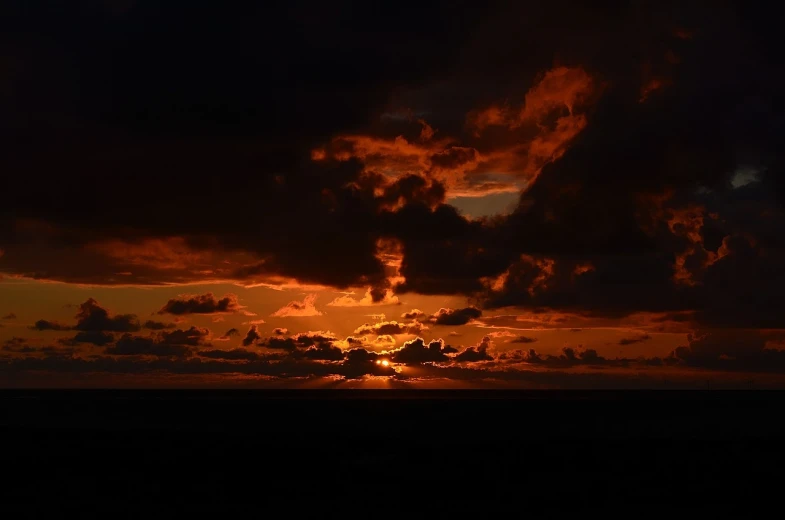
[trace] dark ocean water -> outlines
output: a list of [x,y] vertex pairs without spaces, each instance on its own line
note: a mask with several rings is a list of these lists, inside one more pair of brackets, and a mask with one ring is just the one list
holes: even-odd
[[51,510],[114,517],[157,517],[199,512],[238,515],[298,516],[304,514],[416,515],[429,510],[507,514],[565,507],[592,509],[634,503],[666,508],[689,504],[705,509],[740,501],[760,502],[782,486],[785,457],[785,394],[773,392],[677,392],[335,391],[88,391],[0,391],[0,463],[7,476],[2,503],[18,516],[51,517]]

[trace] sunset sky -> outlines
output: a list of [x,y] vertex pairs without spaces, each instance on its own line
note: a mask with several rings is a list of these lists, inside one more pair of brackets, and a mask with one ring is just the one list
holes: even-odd
[[541,2],[431,2],[409,11],[393,3],[292,1],[284,4],[134,0],[0,3],[0,387],[49,387],[570,388],[785,387],[785,95],[783,9],[742,2]]

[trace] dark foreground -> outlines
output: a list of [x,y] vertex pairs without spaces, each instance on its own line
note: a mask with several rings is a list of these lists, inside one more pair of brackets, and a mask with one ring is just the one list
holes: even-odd
[[105,518],[170,517],[192,512],[279,517],[318,512],[324,515],[415,516],[429,511],[527,514],[532,511],[571,507],[601,509],[631,501],[645,504],[635,515],[660,507],[675,513],[688,504],[703,512],[741,501],[748,508],[779,496],[785,470],[785,394],[769,392],[500,392],[168,391],[0,391],[0,464],[4,470],[3,505],[12,518],[97,514]]

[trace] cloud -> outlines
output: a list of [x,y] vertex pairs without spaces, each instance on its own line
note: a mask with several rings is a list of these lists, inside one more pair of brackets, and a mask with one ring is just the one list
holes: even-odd
[[240,334],[239,330],[235,328],[230,328],[232,329],[227,330],[223,335],[217,338],[216,337],[216,341],[227,341],[231,339],[232,337],[239,336]]
[[631,337],[626,337],[619,340],[618,344],[624,346],[647,341],[652,338],[647,334],[642,334],[637,336]]
[[200,295],[183,295],[178,298],[169,300],[158,312],[158,314],[171,314],[175,315],[202,314],[232,313],[239,311],[242,307],[240,306],[236,295],[232,294],[228,294],[218,300],[212,293],[207,293]]
[[450,360],[449,355],[458,351],[450,346],[445,344],[442,340],[434,340],[426,345],[423,339],[419,337],[415,339],[407,342],[399,349],[392,354],[391,359],[397,363],[410,364],[419,364],[429,362],[446,362]]
[[361,335],[367,334],[386,335],[393,335],[409,334],[418,335],[429,328],[416,320],[409,323],[399,323],[395,321],[382,322],[371,324],[367,323],[355,329],[354,334]]
[[146,320],[142,326],[142,328],[153,330],[162,330],[175,328],[177,324],[171,323],[165,323],[152,320]]
[[77,333],[74,337],[61,340],[62,343],[67,345],[74,346],[78,344],[87,343],[99,346],[104,346],[113,342],[115,338],[113,334],[100,331],[83,331]]
[[17,315],[12,312],[3,316],[0,319],[5,320],[13,320],[17,319]]
[[405,312],[401,315],[401,318],[409,320],[416,319],[418,319],[425,316],[424,312],[418,309],[412,309],[411,311]]
[[187,330],[178,329],[171,331],[166,331],[158,333],[157,337],[159,342],[164,344],[179,345],[198,346],[204,344],[206,340],[211,334],[209,329],[192,326]]
[[201,357],[218,360],[235,361],[255,361],[261,359],[258,353],[241,348],[229,350],[219,350],[215,349],[205,350],[200,350],[197,354]]
[[461,363],[466,362],[471,362],[490,361],[494,360],[493,356],[488,353],[488,348],[492,345],[490,336],[485,336],[477,346],[468,347],[464,350],[456,354],[453,359],[457,362]]
[[242,341],[242,345],[247,347],[253,344],[261,338],[260,334],[259,334],[257,325],[251,325],[245,336]]
[[291,301],[283,307],[274,312],[271,316],[276,317],[301,317],[320,316],[324,314],[315,307],[316,294],[307,294],[303,301]]
[[369,289],[361,299],[356,299],[349,295],[343,295],[334,299],[327,304],[328,306],[341,307],[364,307],[378,305],[400,305],[401,303],[395,295],[394,296],[390,290],[385,291],[381,298],[374,298],[373,292]]
[[513,339],[509,340],[509,343],[521,343],[525,344],[537,342],[537,338],[530,337],[526,336],[518,336]]
[[77,324],[73,329],[83,331],[99,331],[122,332],[131,332],[140,330],[140,325],[136,315],[130,314],[126,314],[110,316],[108,311],[100,306],[95,299],[90,298],[80,305],[78,313],[76,314]]
[[[18,27],[3,50],[10,63],[37,63],[3,76],[1,132],[13,142],[26,142],[0,156],[5,191],[15,194],[0,209],[0,269],[3,277],[102,285],[139,286],[223,282],[283,286],[372,287],[371,301],[388,294],[458,295],[485,312],[507,307],[616,320],[643,312],[685,317],[684,326],[747,329],[780,327],[785,309],[785,228],[780,97],[782,78],[774,12],[764,8],[705,11],[686,4],[667,9],[642,4],[609,17],[605,9],[585,9],[554,2],[533,10],[518,4],[483,6],[473,13],[424,7],[409,37],[391,47],[385,40],[407,17],[394,14],[373,22],[381,28],[363,39],[355,39],[339,9],[319,9],[315,25],[293,12],[263,13],[277,24],[259,34],[260,15],[222,16],[224,6],[206,15],[187,9],[197,23],[170,28],[177,8],[135,5],[132,14],[146,20],[144,28],[130,26],[120,16],[93,25],[97,7],[61,12],[61,23],[99,45],[43,40],[32,49],[24,38],[37,30],[34,19],[9,12],[8,24]],[[469,219],[447,201],[457,193],[481,196],[502,190],[518,194],[514,209],[496,217]],[[79,332],[133,333],[135,320],[91,312]],[[307,35],[288,46],[286,56],[256,52],[286,38],[294,29]],[[378,254],[381,238],[399,245],[398,273]],[[227,20],[209,41],[202,34],[216,20]],[[742,171],[755,171],[755,182],[738,183]],[[263,71],[287,69],[274,83]],[[695,363],[695,354],[683,353],[678,364]],[[35,85],[59,85],[56,97]],[[42,321],[42,330],[74,327]],[[157,211],[138,212],[140,199]],[[259,45],[237,45],[251,34]],[[254,204],[236,204],[253,192]],[[689,37],[674,27],[690,26]],[[336,76],[334,68],[357,73]]]
[[285,328],[277,327],[279,328],[274,328],[272,332],[275,336],[287,335],[290,331],[286,328]]
[[58,322],[41,319],[36,321],[30,328],[34,330],[43,331],[61,331],[72,330],[73,327],[66,325],[62,324]]
[[467,307],[469,308],[457,309],[441,308],[438,312],[429,318],[429,321],[437,325],[455,326],[466,324],[472,320],[478,318],[482,315],[482,311],[474,307]]
[[119,339],[115,345],[106,348],[105,352],[110,355],[123,356],[145,356],[168,357],[183,357],[191,354],[191,347],[183,344],[172,344],[155,341],[153,338],[134,336],[126,333]]
[[725,330],[721,331],[701,331],[688,335],[688,344],[676,348],[667,360],[693,367],[706,369],[735,370],[754,372],[780,372],[785,369],[785,350],[768,346],[771,341],[782,341],[785,337],[781,331],[771,332],[740,330]]

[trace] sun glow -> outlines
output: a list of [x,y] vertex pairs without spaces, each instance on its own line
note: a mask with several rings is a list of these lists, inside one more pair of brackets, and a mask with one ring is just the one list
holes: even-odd
[[379,365],[386,367],[387,367],[391,364],[390,363],[389,361],[385,359],[386,360],[376,360],[376,364]]

